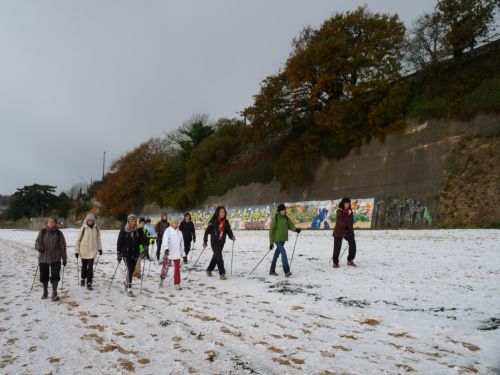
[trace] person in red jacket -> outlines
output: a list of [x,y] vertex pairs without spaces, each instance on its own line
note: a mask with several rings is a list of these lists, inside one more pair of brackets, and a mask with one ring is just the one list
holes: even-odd
[[355,267],[354,259],[356,254],[356,245],[353,226],[354,222],[354,218],[351,206],[351,200],[348,198],[343,198],[339,204],[336,215],[336,224],[333,233],[334,240],[333,263],[333,268],[339,268],[339,255],[343,239],[345,238],[349,245],[349,249],[347,261],[347,265]]

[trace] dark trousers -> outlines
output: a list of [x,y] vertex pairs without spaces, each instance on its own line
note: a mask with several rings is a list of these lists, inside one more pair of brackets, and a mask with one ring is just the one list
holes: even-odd
[[160,260],[160,256],[162,241],[162,236],[158,235],[156,240],[157,246],[156,257],[158,262]]
[[127,273],[128,287],[131,288],[132,284],[132,279],[133,273],[135,269],[137,261],[137,258],[124,258],[124,261],[127,268]]
[[191,249],[191,241],[186,241],[185,239],[184,244],[184,248],[186,256],[186,258],[189,253]]
[[50,281],[52,283],[57,283],[60,279],[60,275],[61,263],[59,260],[58,262],[54,262],[49,264],[47,263],[40,263],[40,281],[45,284],[46,284]]
[[[339,262],[339,256],[341,249],[343,238],[339,237],[334,237],[334,243],[333,260],[334,264],[338,264]],[[345,238],[349,245],[349,250],[347,260],[350,261],[354,260],[356,253],[356,243],[354,237],[348,237],[350,238]]]
[[93,269],[94,259],[80,259],[82,260],[81,279],[83,280],[87,279],[87,284],[92,284],[93,276]]
[[216,241],[211,242],[212,249],[213,251],[213,255],[207,270],[208,271],[212,272],[215,268],[216,264],[220,275],[225,274],[224,262],[222,254],[223,249],[224,245],[223,241],[214,240]]

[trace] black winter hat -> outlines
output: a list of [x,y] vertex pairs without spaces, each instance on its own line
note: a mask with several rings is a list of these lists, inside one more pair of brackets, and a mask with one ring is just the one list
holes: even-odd
[[344,209],[344,203],[349,202],[347,203],[351,204],[351,202],[350,198],[344,197],[340,202],[338,206],[340,209]]
[[139,219],[139,223],[143,223],[142,222],[146,223],[146,219],[142,217]]
[[283,210],[286,210],[286,207],[284,203],[282,203],[278,205],[277,208],[277,212],[279,212]]

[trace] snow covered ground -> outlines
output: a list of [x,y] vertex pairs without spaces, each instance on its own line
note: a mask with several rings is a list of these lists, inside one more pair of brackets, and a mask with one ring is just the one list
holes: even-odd
[[[134,284],[135,297],[126,297],[122,284],[126,270],[122,263],[109,293],[107,287],[116,265],[115,248],[117,231],[103,231],[104,254],[99,263],[92,293],[79,286],[73,249],[69,248],[61,302],[40,299],[42,292],[39,281],[31,294],[29,289],[38,263],[33,245],[37,233],[29,231],[0,230],[0,374],[111,374],[135,372],[141,374],[393,374],[413,371],[424,374],[500,374],[500,230],[362,231],[357,233],[359,268],[345,267],[345,254],[339,270],[334,270],[329,263],[332,247],[331,232],[302,232],[299,237],[292,267],[293,276],[285,279],[279,262],[278,277],[268,276],[271,253],[252,276],[249,272],[268,249],[267,231],[236,231],[233,274],[229,276],[231,243],[226,244],[225,260],[229,279],[221,282],[218,277],[208,278],[203,271],[209,262],[211,251],[207,250],[181,290],[174,290],[171,278],[159,289],[159,266],[153,264],[150,277],[144,278],[143,293],[138,295],[139,281]],[[64,230],[68,245],[74,245],[77,230]],[[291,257],[295,233],[286,247]],[[201,253],[197,242],[193,260]]]

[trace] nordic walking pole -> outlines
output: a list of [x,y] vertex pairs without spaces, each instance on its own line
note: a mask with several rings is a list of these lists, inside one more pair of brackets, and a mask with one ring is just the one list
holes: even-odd
[[342,257],[347,249],[349,245],[350,244],[347,244],[344,249],[339,259],[339,263],[340,261],[342,258]]
[[77,283],[79,279],[79,265],[78,258],[76,258],[77,266],[77,271],[76,275],[77,277]]
[[61,292],[63,291],[64,281],[64,276],[65,266],[63,266],[62,279],[61,288]]
[[151,265],[152,260],[150,257],[149,262],[148,274],[147,277],[151,276],[150,275]]
[[95,273],[98,265],[99,264],[100,254],[99,254],[97,258],[96,265],[95,265],[93,273]]
[[257,264],[254,268],[250,273],[251,274],[253,273],[260,264],[267,256],[272,249],[269,249],[264,256]]
[[37,266],[34,278],[33,277],[33,281],[30,291],[30,293],[33,289],[35,281],[38,271],[39,267],[39,263],[38,262]]
[[141,275],[141,280],[139,294],[141,294],[143,281],[144,277],[145,263],[145,259],[144,259],[142,272]]
[[231,269],[230,273],[232,277],[233,262],[234,248],[234,239],[233,241],[231,253]]
[[111,285],[115,277],[117,271],[120,264],[120,263],[119,261],[115,270],[109,285],[108,288],[108,292],[109,292]]
[[297,241],[298,239],[299,233],[297,233],[295,242],[293,250],[291,259],[290,264],[290,270],[291,268],[291,267],[293,260],[295,250]]
[[185,281],[187,281],[192,271],[200,259],[204,252],[206,248],[204,248],[201,252],[196,261],[191,268],[188,274],[185,279]]

